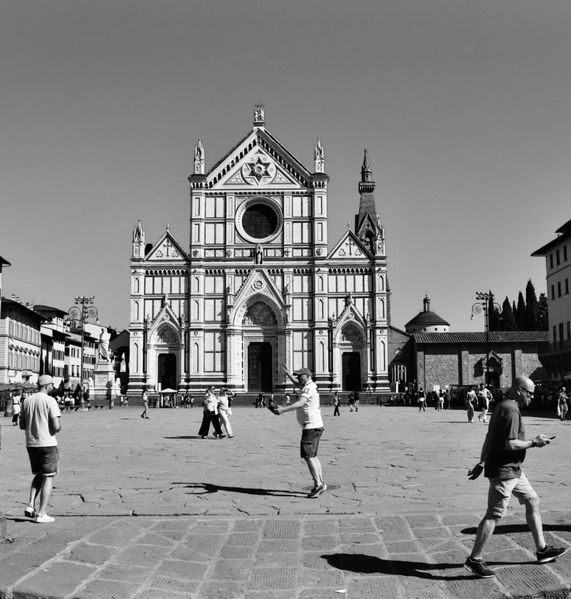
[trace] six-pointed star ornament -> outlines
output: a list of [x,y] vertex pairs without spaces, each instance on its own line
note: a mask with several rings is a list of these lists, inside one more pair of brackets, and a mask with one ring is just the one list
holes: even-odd
[[256,160],[252,162],[247,163],[249,170],[247,176],[256,178],[258,182],[265,177],[269,177],[272,175],[269,171],[271,164],[272,163],[264,161],[259,155]]

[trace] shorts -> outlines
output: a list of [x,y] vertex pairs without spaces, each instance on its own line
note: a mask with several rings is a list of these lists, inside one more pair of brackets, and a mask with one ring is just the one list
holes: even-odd
[[494,518],[499,519],[504,516],[508,506],[511,495],[516,496],[520,504],[530,503],[532,501],[538,499],[538,494],[534,491],[525,474],[522,471],[519,477],[506,480],[502,480],[495,478],[490,478],[490,483],[488,495],[488,506],[485,518]]
[[312,458],[317,456],[319,442],[324,429],[322,428],[317,428],[313,429],[303,429],[300,445],[300,452],[301,458]]
[[34,475],[53,476],[58,472],[59,452],[57,446],[49,446],[47,447],[28,447],[27,449],[32,472]]

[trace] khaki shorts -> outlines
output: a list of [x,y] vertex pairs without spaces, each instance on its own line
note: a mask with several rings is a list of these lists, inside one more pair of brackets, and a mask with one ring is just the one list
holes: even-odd
[[501,480],[493,477],[489,481],[490,483],[488,497],[488,505],[486,514],[486,518],[494,518],[498,519],[504,516],[508,506],[510,498],[512,494],[517,498],[520,504],[525,504],[539,498],[529,482],[525,474],[522,471],[520,477],[506,480]]

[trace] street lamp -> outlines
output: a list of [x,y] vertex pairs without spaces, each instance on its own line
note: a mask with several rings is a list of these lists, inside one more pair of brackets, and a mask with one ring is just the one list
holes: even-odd
[[81,337],[80,362],[80,384],[83,384],[84,376],[84,349],[85,337],[84,333],[85,329],[85,322],[90,319],[98,319],[98,309],[93,305],[95,297],[77,296],[75,299],[75,306],[70,307],[68,311],[69,320],[70,324],[77,328],[78,326]]
[[490,345],[489,341],[490,325],[490,317],[491,319],[490,309],[495,310],[501,310],[501,308],[498,304],[494,302],[494,294],[490,291],[488,292],[476,292],[476,302],[473,304],[471,312],[472,312],[471,319],[476,315],[484,313],[484,321],[486,337],[486,356],[485,379],[485,384],[489,385],[489,361]]

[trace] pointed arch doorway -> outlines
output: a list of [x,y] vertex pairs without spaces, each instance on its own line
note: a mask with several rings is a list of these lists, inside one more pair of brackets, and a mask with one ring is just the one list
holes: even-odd
[[272,369],[273,359],[272,344],[268,342],[251,342],[248,346],[247,368],[248,376],[248,390],[251,392],[270,392],[273,390]]

